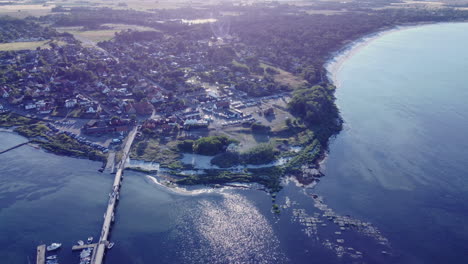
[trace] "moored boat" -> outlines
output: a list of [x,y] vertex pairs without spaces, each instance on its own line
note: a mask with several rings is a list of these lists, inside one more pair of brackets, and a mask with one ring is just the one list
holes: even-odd
[[108,249],[110,249],[116,244],[114,242],[110,242],[107,246]]
[[93,239],[92,235],[91,237],[88,237],[87,242],[89,244],[91,244],[93,240]]
[[57,249],[61,247],[62,244],[60,243],[52,243],[51,245],[47,246],[47,251],[52,251]]
[[57,259],[57,255],[52,255],[45,258],[48,260],[52,260]]

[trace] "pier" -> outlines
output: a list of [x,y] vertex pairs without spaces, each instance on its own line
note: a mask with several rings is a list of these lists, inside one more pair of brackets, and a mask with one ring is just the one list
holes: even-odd
[[10,151],[20,147],[22,146],[30,143],[30,141],[24,143],[22,143],[7,149],[2,151],[0,151],[0,154],[3,154]]
[[102,264],[106,249],[108,244],[108,240],[111,230],[111,226],[114,219],[114,215],[116,207],[116,203],[118,200],[120,189],[121,188],[123,171],[128,157],[131,146],[135,138],[137,130],[136,126],[129,134],[125,143],[123,150],[122,157],[120,162],[117,166],[117,171],[115,175],[114,181],[110,195],[106,212],[104,216],[104,220],[99,241],[96,245],[91,260],[91,264]]
[[72,251],[81,250],[89,248],[93,248],[94,249],[97,245],[97,243],[93,243],[95,244],[89,244],[79,245],[75,245],[72,247]]
[[36,264],[44,264],[45,262],[46,245],[44,244],[37,246],[37,251]]

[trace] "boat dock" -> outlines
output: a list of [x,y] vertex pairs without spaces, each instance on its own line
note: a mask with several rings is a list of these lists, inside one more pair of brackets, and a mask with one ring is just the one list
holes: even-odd
[[93,243],[95,244],[90,244],[78,245],[74,245],[72,248],[73,251],[86,249],[88,248],[92,248],[94,249],[97,245],[97,243]]
[[124,146],[122,158],[120,162],[117,166],[117,170],[112,187],[106,212],[104,216],[104,220],[99,241],[96,246],[91,259],[91,264],[102,264],[106,249],[108,244],[108,239],[111,231],[111,227],[114,218],[114,214],[116,207],[122,182],[122,177],[126,162],[129,155],[130,149],[133,142],[135,138],[137,131],[137,127],[135,127],[129,134],[126,141]]
[[36,264],[45,264],[45,260],[46,246],[47,245],[43,244],[37,247],[37,251]]
[[[114,222],[115,212],[119,196],[120,189],[122,185],[123,173],[129,154],[131,146],[137,134],[138,126],[137,126],[132,129],[127,138],[122,153],[122,157],[120,161],[117,165],[113,162],[112,166],[117,169],[111,191],[109,194],[109,199],[106,211],[104,215],[104,221],[98,243],[79,245],[74,245],[71,250],[75,251],[92,248],[91,264],[102,264],[106,250],[110,243],[108,240],[110,235],[112,223]],[[37,257],[36,264],[45,264],[46,260],[46,245],[42,244],[37,247]],[[15,146],[3,152],[0,152],[0,154],[29,143],[29,141],[16,146]],[[110,160],[114,160],[116,156],[114,152]]]

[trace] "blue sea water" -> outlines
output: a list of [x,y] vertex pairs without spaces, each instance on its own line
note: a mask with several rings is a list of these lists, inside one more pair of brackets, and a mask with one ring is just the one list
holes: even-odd
[[[468,263],[468,204],[468,166],[466,161],[468,125],[468,51],[464,48],[468,42],[468,24],[437,24],[390,32],[374,39],[353,52],[335,74],[338,86],[337,101],[345,122],[345,130],[332,141],[329,156],[325,163],[325,177],[313,188],[297,187],[293,180],[288,180],[276,199],[281,208],[281,215],[271,213],[272,198],[263,191],[231,188],[213,189],[202,187],[186,190],[173,190],[155,183],[153,177],[141,173],[126,171],[111,238],[116,244],[106,255],[106,263],[334,263]],[[78,253],[71,253],[71,245],[91,235],[98,237],[113,175],[97,173],[100,163],[58,156],[27,146],[0,155],[0,263],[35,263],[35,246],[40,243],[63,242],[63,248],[58,252],[61,263],[78,263]],[[0,132],[0,150],[25,141],[23,137],[7,132]],[[310,194],[319,194],[314,200]]]
[[317,187],[317,191],[326,197],[326,202],[337,211],[369,220],[379,227],[391,242],[396,254],[400,254],[407,263],[468,263],[468,181],[468,87],[468,23],[429,25],[409,28],[384,34],[362,45],[344,62],[334,76],[337,84],[337,102],[345,122],[345,129],[330,146],[330,156],[326,163],[326,179]]

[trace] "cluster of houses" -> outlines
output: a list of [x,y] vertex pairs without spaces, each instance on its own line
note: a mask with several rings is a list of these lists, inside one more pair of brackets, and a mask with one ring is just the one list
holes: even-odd
[[85,134],[90,134],[88,135],[97,134],[104,134],[108,133],[121,132],[125,133],[131,130],[135,124],[135,120],[114,118],[110,120],[91,120],[85,124],[82,130]]
[[[68,45],[62,46],[53,45],[48,49],[15,52],[12,56],[0,57],[0,65],[8,65],[20,70],[5,73],[5,83],[0,83],[0,97],[14,110],[21,110],[31,114],[76,117],[92,119],[83,128],[83,132],[89,134],[97,134],[128,131],[134,124],[135,116],[152,116],[143,123],[143,128],[166,133],[175,130],[174,127],[187,129],[204,128],[221,119],[232,124],[248,121],[255,121],[251,115],[243,112],[244,108],[261,104],[260,100],[251,99],[246,92],[240,90],[239,86],[265,82],[260,78],[253,78],[247,73],[214,63],[208,57],[213,44],[212,40],[198,41],[187,40],[186,48],[181,51],[174,48],[171,43],[163,41],[140,41],[132,43],[121,43],[117,41],[109,41],[101,45],[106,51],[85,48],[73,41],[68,41]],[[173,78],[178,81],[174,87],[162,87],[158,82],[175,72],[183,74]],[[160,65],[136,71],[131,66],[139,57],[150,61],[149,65]],[[215,92],[204,88],[203,82],[212,84],[220,88]],[[243,57],[252,55],[244,52]],[[110,116],[120,117],[110,120]],[[209,81],[205,78],[209,72]],[[238,58],[241,63],[243,58]]]

